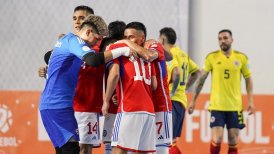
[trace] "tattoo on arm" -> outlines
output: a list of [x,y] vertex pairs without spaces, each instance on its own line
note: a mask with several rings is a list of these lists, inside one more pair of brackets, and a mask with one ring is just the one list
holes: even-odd
[[197,83],[197,85],[195,89],[195,91],[194,98],[192,99],[196,100],[198,96],[199,95],[201,90],[202,90],[204,83],[208,75],[207,71],[206,73],[205,71],[200,78]]

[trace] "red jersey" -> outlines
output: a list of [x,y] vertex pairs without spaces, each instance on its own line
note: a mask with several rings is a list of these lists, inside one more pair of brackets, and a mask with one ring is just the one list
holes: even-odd
[[[146,62],[140,58],[135,59],[132,57],[126,57],[122,56],[114,60],[114,63],[119,64],[120,70],[120,78],[118,83],[116,87],[116,91],[119,105],[118,108],[118,112],[139,112],[154,113],[154,109],[152,100],[151,95],[151,76],[155,74],[155,70],[152,63]],[[126,46],[126,44],[114,44],[110,46],[110,49],[113,49]]]
[[[83,63],[78,76],[78,81],[74,98],[74,111],[79,112],[101,112],[102,105],[103,101],[103,77],[104,71],[105,66],[104,65],[97,67],[88,66]],[[97,49],[99,48],[94,48],[96,52],[100,52]]]
[[158,52],[158,57],[157,59],[153,61],[155,67],[157,82],[157,89],[153,91],[152,92],[152,97],[154,105],[155,112],[167,111],[171,111],[172,110],[172,106],[171,101],[169,95],[168,83],[167,81],[168,77],[166,63],[164,54],[164,50],[163,46],[159,43],[157,42],[153,42],[155,43],[151,43],[149,47],[150,50],[154,50]]

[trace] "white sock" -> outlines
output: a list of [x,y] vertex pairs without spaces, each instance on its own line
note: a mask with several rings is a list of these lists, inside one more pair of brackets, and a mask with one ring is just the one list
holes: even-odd
[[112,150],[111,143],[105,143],[105,154],[111,154],[112,152]]
[[157,147],[156,148],[156,154],[168,154],[169,152],[169,148],[166,146],[159,146]]

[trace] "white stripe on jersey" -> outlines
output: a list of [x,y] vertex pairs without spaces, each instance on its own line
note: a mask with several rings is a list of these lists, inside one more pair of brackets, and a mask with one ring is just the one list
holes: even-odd
[[77,37],[79,44],[84,44],[85,43],[81,38]]
[[158,66],[160,73],[160,81],[163,94],[165,98],[166,105],[167,109],[167,111],[171,111],[169,109],[167,95],[166,95],[163,83],[162,70],[162,68],[160,62],[158,62]]
[[120,79],[120,86],[121,100],[121,112],[124,112],[124,108],[123,107],[124,105],[123,102],[124,104],[123,99],[123,87],[121,86],[123,86],[121,78]]
[[106,86],[105,79],[106,81],[105,76],[106,73],[104,73],[103,76],[103,89],[102,87],[103,91],[103,98],[105,98],[106,90]]

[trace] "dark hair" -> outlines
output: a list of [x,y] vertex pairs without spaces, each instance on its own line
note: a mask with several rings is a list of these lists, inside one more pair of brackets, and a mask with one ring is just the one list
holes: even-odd
[[94,12],[92,8],[88,6],[82,5],[78,6],[74,9],[74,12],[81,10],[85,11],[89,14],[94,14]]
[[229,36],[232,36],[232,34],[231,30],[227,29],[224,29],[220,31],[219,32],[218,34],[225,32],[227,32],[231,35]]
[[145,25],[143,23],[139,22],[130,22],[132,23],[128,23],[126,26],[126,29],[132,28],[133,29],[140,30],[138,31],[143,31],[146,39],[147,34]]
[[176,43],[177,35],[176,37],[176,32],[170,27],[165,27],[160,30],[160,35],[165,35],[167,39],[167,42],[170,44],[174,45]]
[[124,36],[124,31],[126,27],[126,26],[125,22],[121,21],[114,21],[110,23],[109,22],[108,29],[109,33],[109,37],[112,37],[117,39],[118,40],[122,39]]
[[104,37],[102,41],[101,41],[99,49],[100,49],[99,52],[104,52],[105,51],[107,46],[117,41],[118,41],[118,39],[111,37],[105,37],[105,39]]

